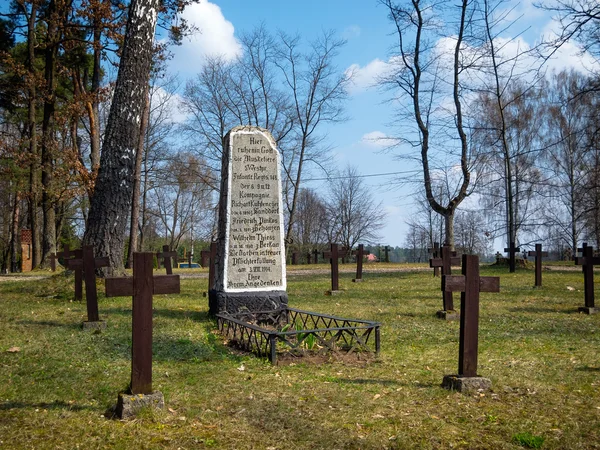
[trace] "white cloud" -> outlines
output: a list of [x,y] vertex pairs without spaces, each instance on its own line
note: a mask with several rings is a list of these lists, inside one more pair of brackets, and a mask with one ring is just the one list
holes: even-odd
[[397,138],[391,137],[380,131],[374,131],[364,134],[361,139],[361,143],[371,148],[376,149],[382,149],[390,147],[398,144],[399,142]]
[[346,74],[351,76],[351,82],[348,90],[350,94],[356,94],[365,91],[366,89],[374,86],[379,78],[384,75],[390,70],[390,66],[388,62],[383,61],[377,58],[368,63],[366,66],[362,67],[358,64],[353,64],[346,69]]
[[221,55],[227,60],[233,60],[242,53],[242,47],[234,35],[234,25],[225,18],[219,6],[206,0],[200,0],[200,3],[193,3],[185,8],[182,17],[192,26],[196,27],[198,31],[191,36],[184,38],[181,45],[173,49],[174,57],[170,64],[171,68],[176,71],[197,73],[207,56]]

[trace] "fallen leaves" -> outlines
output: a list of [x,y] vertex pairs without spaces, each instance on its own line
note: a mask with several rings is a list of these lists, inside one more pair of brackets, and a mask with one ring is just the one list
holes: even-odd
[[19,347],[14,346],[5,351],[7,352],[10,353],[17,353],[21,351],[21,348]]

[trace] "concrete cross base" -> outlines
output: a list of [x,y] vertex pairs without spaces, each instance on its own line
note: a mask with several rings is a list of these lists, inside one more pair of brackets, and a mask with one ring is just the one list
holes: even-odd
[[587,315],[595,314],[600,312],[600,309],[595,307],[579,307],[578,310],[580,313],[589,314]]
[[352,282],[356,282],[355,283],[359,282],[363,282],[363,279],[352,279]]
[[83,330],[90,331],[98,331],[105,330],[107,327],[107,322],[105,321],[83,321],[82,326]]
[[325,292],[325,295],[330,296],[334,296],[342,294],[344,292],[341,290],[329,290]]
[[464,393],[489,391],[491,388],[491,380],[487,378],[477,376],[475,377],[464,377],[457,375],[445,375],[443,379],[442,386],[444,388]]
[[150,394],[135,394],[131,395],[122,393],[119,394],[118,400],[115,412],[116,416],[121,419],[129,419],[135,417],[143,408],[162,409],[164,408],[164,396],[159,390]]
[[441,310],[436,312],[436,316],[440,319],[449,321],[453,321],[460,320],[460,312],[452,310],[453,311],[447,311]]

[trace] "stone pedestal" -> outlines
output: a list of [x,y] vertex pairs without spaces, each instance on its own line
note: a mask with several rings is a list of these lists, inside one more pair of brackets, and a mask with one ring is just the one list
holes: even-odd
[[129,419],[135,417],[143,408],[164,409],[164,396],[159,390],[150,394],[133,394],[131,395],[123,393],[119,394],[118,400],[115,412],[116,416],[121,419]]
[[578,310],[581,313],[587,314],[589,315],[598,313],[600,310],[599,308],[593,307],[579,307]]
[[359,282],[363,282],[363,279],[352,279],[352,282],[356,282],[355,283]]
[[436,316],[440,319],[449,321],[453,321],[460,320],[460,313],[457,311],[445,311],[441,310],[436,312]]
[[247,310],[255,312],[260,311],[269,311],[288,307],[288,294],[284,291],[225,292],[221,291],[211,290],[209,293],[209,313],[213,315],[222,312],[227,312],[233,314],[242,311]]
[[90,331],[101,331],[106,329],[107,327],[107,322],[105,321],[83,321],[82,326],[83,330]]
[[491,380],[487,378],[477,376],[475,377],[462,377],[458,375],[445,375],[442,383],[442,387],[451,390],[457,391],[462,393],[483,392],[491,390]]

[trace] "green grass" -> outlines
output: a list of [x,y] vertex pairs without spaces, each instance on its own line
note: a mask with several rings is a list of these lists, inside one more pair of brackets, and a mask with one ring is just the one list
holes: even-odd
[[543,288],[533,288],[533,271],[521,270],[509,275],[506,268],[482,268],[482,275],[501,276],[501,293],[481,294],[479,372],[492,380],[492,393],[466,395],[441,389],[442,376],[457,372],[459,323],[437,320],[434,313],[441,308],[440,281],[427,272],[369,273],[365,266],[364,283],[351,283],[352,273],[341,274],[342,295],[324,296],[331,283],[327,275],[304,274],[290,267],[288,287],[290,306],[331,314],[382,322],[381,356],[371,363],[297,364],[276,366],[225,347],[207,314],[206,279],[183,279],[181,294],[154,297],[154,388],[165,393],[165,411],[147,411],[135,420],[126,422],[103,418],[105,411],[116,403],[117,393],[125,389],[130,379],[131,298],[105,298],[100,294],[100,315],[109,322],[107,330],[97,335],[79,329],[86,313],[85,303],[72,302],[72,279],[61,274],[45,280],[0,281],[0,448],[130,449],[154,448],[361,449],[402,448],[577,449],[600,448],[600,316],[579,315],[576,308],[583,305],[583,279],[580,271],[561,271],[559,266],[544,273]]

